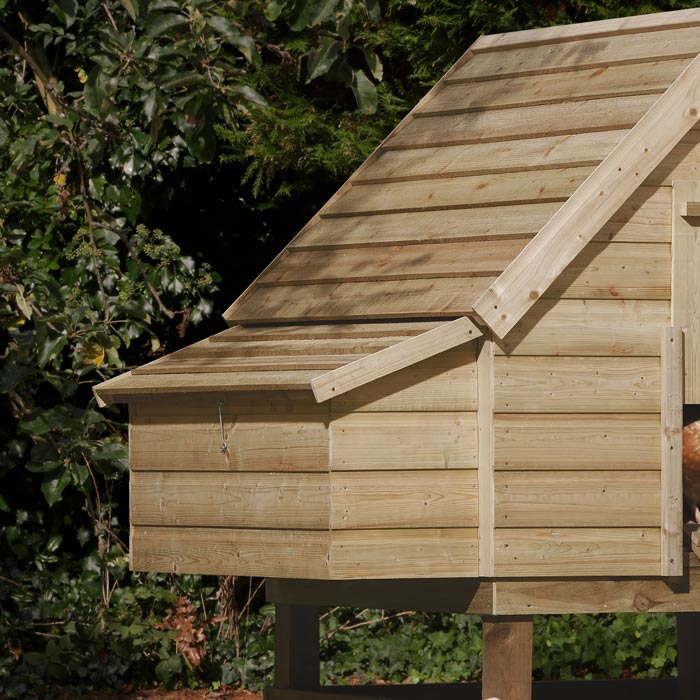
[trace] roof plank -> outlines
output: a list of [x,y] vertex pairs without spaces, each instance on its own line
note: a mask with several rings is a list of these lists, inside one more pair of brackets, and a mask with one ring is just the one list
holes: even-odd
[[635,190],[700,118],[700,57],[697,57],[667,91],[543,228],[501,275],[474,304],[474,309],[499,337],[504,336],[599,231],[602,226]]
[[476,53],[495,51],[517,47],[551,44],[576,40],[618,36],[630,33],[653,32],[696,26],[700,26],[700,8],[689,9],[596,21],[546,27],[514,32],[496,34],[480,37],[470,50]]
[[472,59],[464,63],[450,75],[449,80],[480,80],[548,72],[557,72],[567,69],[577,70],[585,67],[594,68],[667,59],[677,59],[696,56],[700,50],[700,34],[695,26],[666,29],[650,33],[644,32],[632,33],[615,37],[582,39],[542,46],[512,47],[504,51],[475,53]]
[[691,58],[644,62],[599,68],[588,68],[535,75],[518,76],[466,84],[456,79],[447,80],[442,88],[415,113],[419,117],[440,113],[513,107],[569,101],[586,98],[597,98],[624,95],[662,93],[690,62]]
[[415,119],[408,123],[384,146],[386,150],[401,148],[432,147],[492,141],[499,141],[631,128],[655,102],[658,96],[647,94],[564,102],[548,105],[539,105],[509,109],[486,110],[453,115],[429,116]]
[[468,318],[460,318],[433,329],[419,336],[405,340],[391,347],[350,363],[316,378],[311,381],[311,388],[318,403],[322,402],[428,358],[434,355],[475,339],[483,334]]

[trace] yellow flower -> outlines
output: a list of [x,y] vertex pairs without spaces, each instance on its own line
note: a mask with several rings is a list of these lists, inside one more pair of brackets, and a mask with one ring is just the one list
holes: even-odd
[[80,83],[84,84],[86,83],[88,78],[87,74],[83,68],[75,68],[75,72],[76,72]]
[[66,184],[66,175],[63,173],[59,172],[53,176],[53,180],[56,185],[60,187],[64,187]]

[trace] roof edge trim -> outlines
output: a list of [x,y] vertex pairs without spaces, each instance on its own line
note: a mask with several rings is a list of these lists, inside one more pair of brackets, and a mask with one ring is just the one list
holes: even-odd
[[467,317],[462,317],[403,341],[334,370],[323,374],[311,380],[311,388],[318,403],[340,395],[452,348],[475,339],[482,335],[482,331]]
[[99,408],[104,408],[113,403],[121,403],[125,402],[119,388],[133,375],[130,371],[102,382],[92,387],[92,391]]
[[480,36],[470,49],[475,53],[481,53],[516,48],[522,48],[544,44],[561,43],[584,39],[603,38],[607,36],[682,28],[700,25],[700,8],[689,9],[640,15],[613,19],[553,26],[520,31]]
[[499,338],[503,338],[582,250],[610,218],[690,129],[700,120],[700,56],[697,56],[667,90],[534,237],[472,306],[477,315]]

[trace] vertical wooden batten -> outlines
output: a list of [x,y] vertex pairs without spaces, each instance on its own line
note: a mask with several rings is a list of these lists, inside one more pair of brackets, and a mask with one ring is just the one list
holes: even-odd
[[499,617],[485,619],[483,625],[483,658],[482,699],[502,698],[506,700],[532,700],[532,660],[533,622],[531,617]]
[[700,317],[696,311],[700,306],[700,218],[692,205],[700,202],[700,181],[692,180],[673,180],[672,258],[672,325],[681,328],[684,334],[685,402],[693,404],[700,404]]
[[478,437],[479,546],[479,577],[494,577],[494,425],[495,345],[490,333],[478,340],[477,375],[478,401],[477,415]]
[[683,395],[683,334],[680,328],[672,326],[664,328],[662,339],[661,362],[661,487],[662,509],[661,550],[661,576],[679,576],[683,574],[682,551],[682,419]]

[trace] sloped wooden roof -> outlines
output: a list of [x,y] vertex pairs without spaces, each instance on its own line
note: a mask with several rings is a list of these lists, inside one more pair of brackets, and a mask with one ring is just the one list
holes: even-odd
[[502,337],[611,217],[624,219],[624,202],[700,117],[696,104],[700,67],[694,60],[700,51],[700,10],[691,10],[491,36],[479,39],[327,204],[224,315],[229,322],[242,323],[453,317],[475,313]]
[[252,327],[236,326],[101,384],[95,388],[95,394],[101,405],[129,400],[142,395],[263,390],[312,390],[318,401],[326,400],[458,345],[475,339],[482,334],[468,318],[460,318],[449,322],[435,321]]

